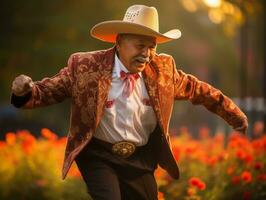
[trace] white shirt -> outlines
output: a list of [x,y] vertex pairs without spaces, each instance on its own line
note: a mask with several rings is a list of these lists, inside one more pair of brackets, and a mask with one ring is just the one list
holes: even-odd
[[157,122],[153,109],[150,103],[149,97],[147,93],[143,78],[139,72],[140,78],[136,80],[135,88],[129,97],[122,96],[122,92],[124,87],[124,83],[120,78],[120,74],[121,70],[125,72],[129,72],[126,68],[115,54],[115,61],[112,76],[111,88],[108,96],[108,100],[104,110],[104,114],[95,132],[94,137],[111,143],[115,143],[121,141],[129,141],[134,143],[135,145],[140,146],[145,145],[148,141],[150,133],[152,133],[156,126]]

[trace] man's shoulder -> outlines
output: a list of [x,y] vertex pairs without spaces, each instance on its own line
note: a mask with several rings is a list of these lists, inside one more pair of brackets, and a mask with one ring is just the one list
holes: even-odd
[[165,53],[158,53],[160,54],[156,54],[154,58],[156,62],[157,61],[166,61],[167,60],[168,61],[173,59],[174,58],[170,55]]
[[109,54],[111,54],[113,50],[113,48],[109,48],[111,49],[106,49],[93,51],[83,52],[76,52],[72,54],[71,53],[70,59],[72,60],[81,61],[85,59],[86,60],[93,60],[98,59],[96,60],[103,58]]
[[173,66],[174,62],[173,57],[171,55],[163,53],[159,53],[161,54],[156,54],[153,59],[153,61],[157,67],[158,65],[159,69],[160,67],[165,68],[166,65]]

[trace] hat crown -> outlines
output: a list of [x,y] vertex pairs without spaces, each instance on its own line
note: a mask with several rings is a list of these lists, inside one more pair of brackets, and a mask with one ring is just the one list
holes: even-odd
[[158,13],[155,7],[150,7],[142,5],[134,5],[130,7],[129,7],[126,12],[124,16],[123,21],[133,23],[139,24],[147,27],[152,29],[157,32],[159,32],[159,26]]
[[142,35],[154,37],[156,38],[156,43],[158,44],[167,42],[172,40],[181,37],[181,32],[177,29],[173,29],[163,34],[159,32],[159,22],[158,13],[155,7],[150,7],[143,5],[133,5],[128,8],[124,16],[123,20],[115,20],[105,21],[97,24],[92,28],[90,32],[92,36],[103,41],[115,43],[117,39],[117,35],[122,33]]

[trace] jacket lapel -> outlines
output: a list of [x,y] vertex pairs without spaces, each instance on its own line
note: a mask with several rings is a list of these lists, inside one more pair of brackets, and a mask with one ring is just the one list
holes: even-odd
[[152,66],[152,63],[149,64],[148,63],[143,72],[143,76],[146,88],[148,93],[154,110],[161,129],[164,133],[164,128],[163,123],[161,109],[160,100],[160,96],[158,82],[158,72],[157,72],[155,67]]
[[115,47],[112,48],[106,51],[106,53],[104,56],[101,67],[100,72],[101,75],[99,80],[98,82],[98,86],[96,110],[96,114],[95,127],[94,125],[95,131],[97,127],[103,114],[105,105],[107,100],[111,84],[112,78],[112,71],[114,63]]

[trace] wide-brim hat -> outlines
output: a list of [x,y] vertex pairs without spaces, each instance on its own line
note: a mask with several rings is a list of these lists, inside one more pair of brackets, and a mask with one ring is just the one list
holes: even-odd
[[90,32],[93,37],[103,41],[108,42],[115,43],[117,35],[123,33],[136,34],[150,36],[155,37],[157,43],[164,43],[181,37],[181,31],[177,29],[173,29],[163,34],[159,32],[159,24],[158,13],[156,8],[143,5],[134,5],[129,7],[126,12],[124,16],[123,20],[117,20],[105,21],[97,24],[92,28]]

